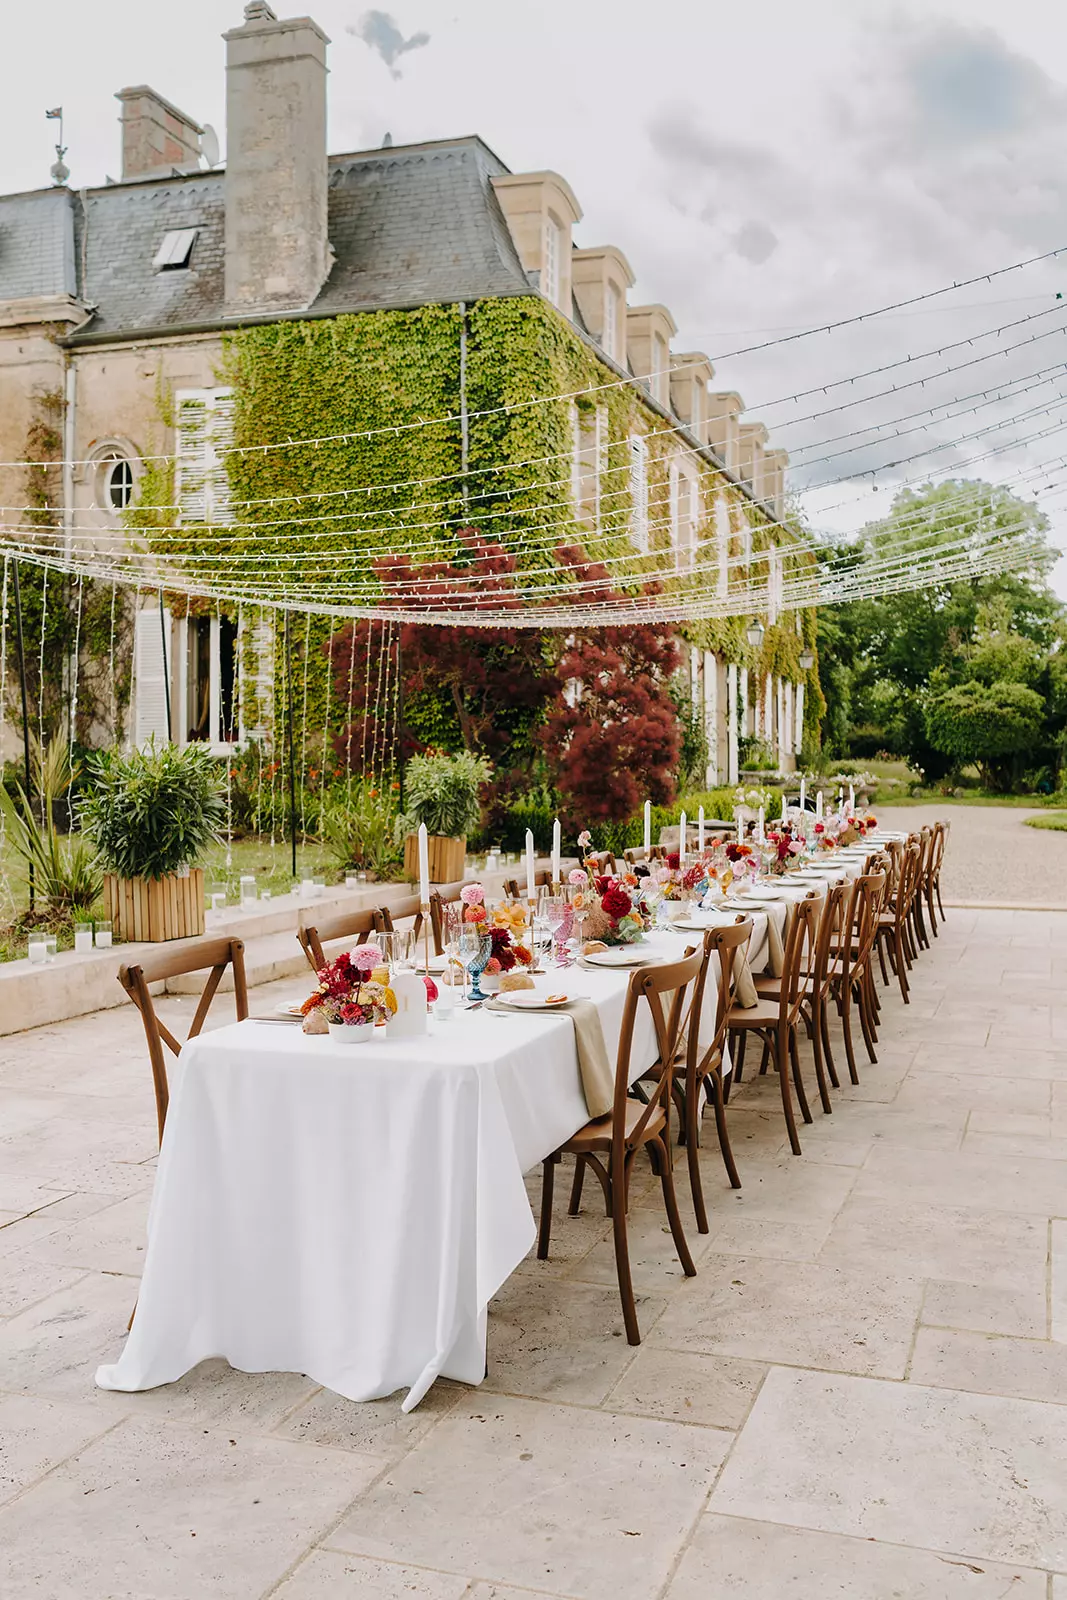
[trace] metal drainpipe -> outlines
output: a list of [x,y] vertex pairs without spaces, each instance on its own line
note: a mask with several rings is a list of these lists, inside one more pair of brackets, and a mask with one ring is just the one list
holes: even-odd
[[467,478],[469,447],[469,435],[467,401],[467,312],[466,303],[461,301],[458,305],[460,319],[459,376],[460,399],[461,449],[461,470],[462,474],[461,489],[465,518],[469,509],[469,498]]

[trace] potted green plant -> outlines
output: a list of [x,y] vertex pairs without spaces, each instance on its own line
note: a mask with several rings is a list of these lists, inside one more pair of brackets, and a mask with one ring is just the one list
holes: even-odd
[[429,874],[432,882],[442,883],[460,880],[464,871],[467,835],[478,827],[481,813],[479,791],[493,770],[486,759],[464,751],[454,755],[439,752],[411,757],[405,770],[406,812],[397,819],[397,837],[405,840],[404,875],[412,881],[418,880],[417,829],[425,823],[429,838]]
[[115,932],[124,939],[159,941],[204,933],[203,873],[197,865],[208,847],[219,840],[225,809],[218,767],[204,746],[156,745],[154,741],[127,754],[115,749],[99,753],[92,761],[89,785],[79,807],[81,828],[94,844],[105,869],[105,898]]

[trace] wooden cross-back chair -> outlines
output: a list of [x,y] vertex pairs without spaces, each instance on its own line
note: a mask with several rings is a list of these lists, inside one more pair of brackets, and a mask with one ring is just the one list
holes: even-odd
[[585,858],[599,875],[615,875],[618,869],[615,855],[609,849],[598,852],[592,853]]
[[[675,1247],[685,1275],[694,1277],[695,1269],[682,1228],[673,1181],[669,1117],[675,1063],[684,1026],[687,989],[698,979],[704,960],[703,950],[688,950],[683,959],[638,970],[631,976],[625,1001],[615,1071],[612,1111],[586,1124],[544,1162],[537,1258],[547,1260],[551,1234],[554,1170],[564,1152],[576,1157],[575,1183],[571,1199],[570,1214],[577,1214],[581,1196],[581,1176],[589,1165],[601,1184],[612,1220],[618,1282],[628,1343],[641,1343],[628,1253],[627,1210],[630,1172],[638,1152],[646,1149],[662,1187],[665,1206]],[[634,1073],[631,1058],[636,1019],[643,1002],[650,1010],[657,1049],[656,1061],[643,1075],[648,1099],[637,1098],[629,1092]]]
[[937,918],[935,911],[935,898],[942,922],[946,920],[941,898],[940,883],[941,870],[947,838],[948,828],[944,821],[940,820],[934,824],[934,835],[932,851],[924,889],[933,933],[938,937]]
[[412,919],[412,931],[416,945],[422,933],[424,919],[419,896],[416,892],[390,905],[377,908],[378,932],[389,933],[396,931],[396,924]]
[[[839,1084],[831,1046],[828,1022],[829,1005],[833,988],[839,972],[843,929],[846,919],[851,917],[852,885],[845,883],[828,885],[818,913],[818,923],[809,961],[800,968],[801,1008],[808,1025],[821,1104],[825,1113],[832,1113],[827,1078],[836,1088]],[[777,1001],[784,978],[756,977],[755,984],[758,996]]]
[[876,925],[875,938],[883,980],[888,985],[890,981],[885,959],[887,951],[905,1004],[910,1003],[910,987],[907,974],[915,955],[912,939],[911,915],[913,898],[917,890],[921,861],[921,844],[916,841],[908,844],[902,853],[902,857],[891,903],[880,911]]
[[[505,895],[514,900],[526,900],[526,886],[525,881],[512,878],[504,880],[503,887]],[[534,876],[535,889],[542,887],[551,887],[553,881],[551,869],[536,869]]]
[[226,968],[232,965],[237,1021],[249,1016],[243,940],[220,937],[198,940],[144,959],[138,964],[120,966],[118,980],[141,1014],[147,1039],[155,1093],[159,1139],[161,1144],[169,1101],[169,1086],[164,1045],[177,1057],[183,1045],[157,1016],[150,991],[151,984],[205,970],[208,975],[187,1038],[194,1038],[201,1030]]
[[729,1032],[736,1045],[731,1082],[741,1082],[748,1033],[756,1032],[764,1046],[761,1072],[772,1059],[778,1071],[782,1107],[791,1148],[794,1154],[802,1153],[790,1093],[790,1070],[804,1122],[812,1121],[801,1074],[797,1038],[806,988],[806,973],[813,959],[815,920],[818,914],[818,901],[811,895],[796,905],[787,937],[782,975],[776,997],[760,997],[754,1007],[732,1006],[729,1015]]
[[461,893],[465,885],[465,881],[457,881],[452,883],[438,886],[432,890],[430,898],[431,924],[435,953],[439,955],[444,954],[444,908],[448,905],[460,902]]
[[[722,1069],[726,1050],[730,1011],[733,1004],[737,963],[751,938],[753,923],[741,913],[731,925],[707,929],[704,936],[704,959],[694,990],[684,1041],[684,1052],[675,1063],[673,1091],[680,1118],[679,1143],[685,1146],[695,1214],[699,1233],[709,1232],[699,1164],[699,1141],[705,1084],[710,1088],[721,1154],[732,1188],[741,1186],[728,1134]],[[703,1050],[700,1038],[700,1021],[709,979],[716,985],[716,1014],[713,1038]]]
[[299,928],[296,936],[313,971],[318,974],[328,961],[322,946],[336,940],[344,939],[354,939],[356,944],[365,944],[372,933],[379,931],[380,925],[379,914],[375,909],[353,912],[347,912],[318,924]]
[[862,875],[853,885],[851,903],[842,923],[840,968],[834,986],[845,1046],[851,1082],[858,1083],[851,1024],[852,1005],[856,1005],[868,1055],[873,1064],[877,1059],[875,1048],[879,1006],[873,975],[872,956],[887,883],[887,873],[883,868]]

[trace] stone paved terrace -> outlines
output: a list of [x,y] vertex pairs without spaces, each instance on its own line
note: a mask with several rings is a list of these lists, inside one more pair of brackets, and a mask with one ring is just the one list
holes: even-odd
[[244,1376],[210,1363],[176,1385],[137,1396],[95,1391],[91,1373],[118,1349],[136,1292],[153,1165],[154,1113],[140,1024],[131,1007],[2,1040],[0,1055],[0,1590],[6,1600],[191,1600],[347,1600],[515,1600],[537,1594],[586,1600],[784,1600],[1067,1600],[1067,914],[956,910],[917,972],[912,1006],[887,996],[880,1060],[804,1133],[804,1157],[787,1154],[773,1081],[756,1079],[730,1106],[744,1189],[727,1189],[713,1135],[704,1148],[714,1232],[692,1240],[699,1276],[681,1279],[660,1210],[646,1191],[634,1195],[634,1255],[645,1344],[635,1352],[624,1342],[605,1220],[592,1209],[575,1222],[557,1212],[553,1263],[527,1262],[501,1292],[490,1319],[490,1380],[475,1392],[441,1382],[411,1417],[396,1400],[355,1406],[294,1375]]

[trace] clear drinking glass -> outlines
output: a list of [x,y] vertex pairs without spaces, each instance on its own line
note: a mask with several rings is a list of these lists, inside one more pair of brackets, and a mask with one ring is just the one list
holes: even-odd
[[377,936],[375,941],[382,950],[385,963],[389,966],[391,972],[409,970],[415,965],[415,940],[413,931],[408,929],[383,933]]

